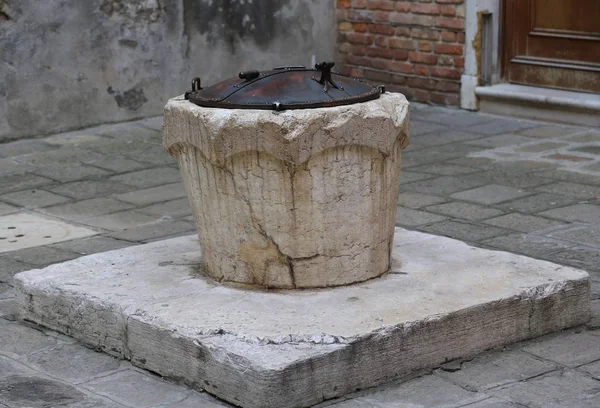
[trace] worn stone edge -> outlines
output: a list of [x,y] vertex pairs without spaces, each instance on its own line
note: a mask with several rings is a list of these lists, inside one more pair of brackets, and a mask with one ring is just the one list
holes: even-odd
[[[428,318],[417,322],[406,322],[347,339],[346,343],[322,344],[306,343],[252,344],[225,332],[193,336],[155,321],[150,323],[134,310],[134,305],[127,309],[78,294],[74,291],[56,287],[50,291],[38,288],[17,274],[15,290],[20,318],[63,333],[114,356],[131,360],[133,364],[198,389],[202,389],[236,405],[255,408],[308,406],[358,390],[374,386],[418,369],[431,368],[453,359],[470,357],[488,349],[532,338],[587,322],[590,315],[590,277],[549,283],[525,290],[519,295]],[[286,353],[298,353],[300,349],[309,350],[306,357],[294,359],[285,358]]]

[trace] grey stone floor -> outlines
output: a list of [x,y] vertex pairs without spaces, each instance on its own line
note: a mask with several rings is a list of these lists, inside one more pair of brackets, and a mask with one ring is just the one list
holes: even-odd
[[[600,129],[568,127],[416,105],[412,106],[412,141],[403,158],[402,188],[397,220],[399,226],[457,238],[479,246],[509,251],[586,269],[593,278],[593,320],[586,326],[485,353],[470,361],[456,361],[374,389],[364,390],[345,399],[321,404],[340,408],[387,407],[461,407],[482,408],[529,407],[600,407],[600,276]],[[175,161],[161,150],[160,117],[124,124],[103,126],[82,131],[0,145],[0,223],[22,212],[51,216],[72,225],[86,226],[98,232],[94,236],[11,251],[10,243],[27,237],[14,238],[6,227],[0,234],[0,407],[228,407],[207,394],[173,384],[85,347],[64,336],[16,322],[11,283],[14,273],[90,254],[193,232],[194,228]]]

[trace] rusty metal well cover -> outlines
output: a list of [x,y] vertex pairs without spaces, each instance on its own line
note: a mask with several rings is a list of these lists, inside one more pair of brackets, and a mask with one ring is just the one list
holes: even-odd
[[270,71],[261,72],[254,70],[240,73],[238,78],[233,78],[206,88],[201,88],[199,78],[195,78],[192,82],[192,91],[186,92],[185,98],[199,106],[232,109],[248,109],[281,110],[327,107],[352,104],[377,99],[386,89],[382,86],[373,86],[360,80],[334,73],[331,70],[335,64],[331,61],[315,64],[315,69],[310,69],[303,66],[289,66],[277,67]]

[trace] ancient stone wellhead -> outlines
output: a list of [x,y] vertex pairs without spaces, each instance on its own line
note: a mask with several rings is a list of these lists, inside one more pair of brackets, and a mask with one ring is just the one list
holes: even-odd
[[203,90],[198,79],[194,79],[192,90],[183,97],[171,99],[165,108],[164,148],[178,160],[192,208],[200,240],[206,272],[217,281],[247,284],[270,288],[310,288],[346,285],[380,276],[389,270],[400,179],[401,152],[409,144],[408,103],[403,95],[390,93],[357,80],[332,73],[333,63],[321,63],[314,70],[301,67],[282,67],[266,72],[251,71]]

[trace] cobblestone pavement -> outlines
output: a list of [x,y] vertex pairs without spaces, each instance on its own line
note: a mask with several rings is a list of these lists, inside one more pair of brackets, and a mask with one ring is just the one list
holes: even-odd
[[[586,269],[593,278],[593,318],[589,325],[485,353],[470,361],[454,361],[433,370],[422,372],[405,382],[398,381],[323,405],[343,408],[382,407],[462,407],[481,408],[534,407],[600,407],[600,329],[600,282],[600,129],[559,126],[418,105],[412,107],[412,142],[403,157],[402,191],[396,224],[404,227],[457,238],[479,246],[514,252]],[[98,127],[82,131],[0,145],[0,227],[0,325],[0,407],[223,407],[227,405],[207,395],[168,382],[108,356],[86,348],[66,336],[16,323],[11,284],[14,273],[90,254],[193,232],[194,228],[175,161],[161,150],[160,117],[131,123]],[[17,214],[48,216],[94,230],[98,234],[63,242],[38,242],[32,247],[23,247],[17,229],[9,230],[5,220],[16,220]],[[11,244],[22,246],[11,252]]]

